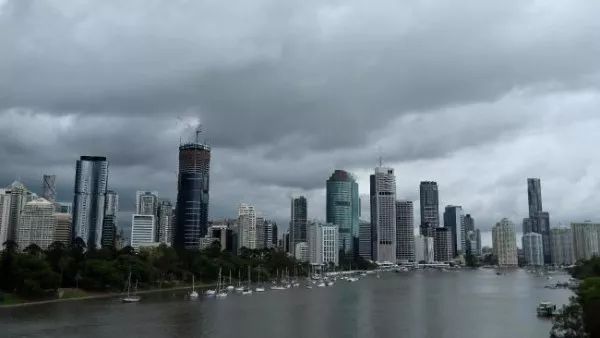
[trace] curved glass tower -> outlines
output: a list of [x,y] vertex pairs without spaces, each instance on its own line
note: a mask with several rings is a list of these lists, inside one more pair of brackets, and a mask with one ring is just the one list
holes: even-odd
[[101,248],[102,231],[104,218],[105,204],[105,198],[107,190],[108,172],[108,162],[106,157],[92,156],[81,156],[76,165],[76,172],[74,194],[75,192],[73,207],[73,240],[80,238],[84,241],[89,248],[93,246],[97,248]]
[[326,183],[326,222],[331,223],[338,226],[339,232],[338,241],[340,250],[344,253],[350,255],[357,254],[358,249],[357,244],[359,227],[360,207],[358,189],[358,185],[351,174],[343,170],[335,170]]
[[200,247],[200,239],[207,233],[208,213],[209,191],[209,175],[211,151],[209,146],[199,143],[196,138],[196,142],[192,143],[184,144],[179,147],[179,159],[178,190],[176,210],[176,222],[174,238],[174,244],[175,248],[196,249]]

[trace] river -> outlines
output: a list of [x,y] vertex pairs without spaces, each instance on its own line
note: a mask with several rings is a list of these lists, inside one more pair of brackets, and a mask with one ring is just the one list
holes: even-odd
[[111,338],[146,337],[221,337],[225,338],[256,337],[298,338],[303,337],[430,337],[434,338],[453,337],[469,338],[494,337],[548,337],[552,321],[537,318],[535,311],[537,304],[545,300],[560,304],[566,303],[573,292],[565,289],[546,289],[544,285],[569,278],[565,275],[555,275],[551,281],[520,269],[497,275],[495,269],[474,270],[444,271],[430,270],[401,273],[383,273],[379,280],[373,274],[353,283],[339,281],[332,287],[307,289],[302,288],[257,293],[247,296],[233,294],[224,299],[202,298],[195,301],[187,300],[184,292],[167,292],[145,295],[139,304],[123,304],[117,299],[100,299],[0,309],[0,337],[107,337]]

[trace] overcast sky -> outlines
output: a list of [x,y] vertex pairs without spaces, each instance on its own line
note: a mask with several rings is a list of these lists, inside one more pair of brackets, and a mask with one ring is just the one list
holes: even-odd
[[527,215],[526,177],[541,177],[544,209],[550,212],[553,227],[576,220],[598,219],[600,200],[600,26],[598,1],[308,1],[253,0],[236,3],[219,1],[152,0],[128,1],[0,0],[0,186],[8,185],[18,177],[34,191],[40,191],[42,173],[56,173],[59,200],[72,200],[75,162],[81,154],[108,156],[110,163],[109,187],[120,193],[123,220],[134,207],[134,190],[158,190],[163,197],[176,198],[177,149],[180,138],[191,139],[194,124],[202,122],[206,140],[212,145],[210,218],[233,217],[240,202],[253,203],[265,216],[287,223],[289,218],[289,196],[302,193],[309,198],[309,218],[325,218],[325,181],[334,169],[346,169],[358,176],[364,211],[368,211],[368,177],[381,155],[385,165],[396,169],[397,197],[415,200],[418,211],[418,186],[421,179],[439,182],[441,210],[445,204],[458,204],[475,217],[477,227],[488,229],[502,217],[510,217],[520,230],[521,219]]

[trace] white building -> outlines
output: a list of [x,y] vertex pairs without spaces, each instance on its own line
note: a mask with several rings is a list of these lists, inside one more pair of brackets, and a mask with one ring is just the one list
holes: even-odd
[[301,262],[305,262],[309,261],[309,252],[308,243],[306,242],[300,242],[296,244],[294,252],[295,259]]
[[371,224],[373,227],[372,247],[373,255],[373,260],[381,263],[386,262],[396,263],[396,184],[393,168],[377,167],[374,174],[370,176],[371,192],[370,200],[371,202]]
[[542,235],[538,233],[530,232],[522,235],[522,243],[523,253],[525,260],[526,264],[532,266],[544,266],[543,247],[543,242]]
[[420,235],[415,237],[415,258],[416,262],[434,263],[434,238]]
[[45,250],[52,242],[54,238],[54,233],[56,225],[56,219],[54,213],[55,208],[54,204],[41,197],[26,203],[20,217],[20,221],[17,232],[17,243],[21,251],[31,244],[35,244]]
[[56,224],[53,237],[53,241],[62,243],[66,245],[69,245],[71,241],[72,217],[72,215],[68,213],[53,213],[56,220]]
[[245,247],[249,249],[257,249],[256,241],[257,243],[256,218],[256,211],[254,206],[245,203],[241,203],[238,209],[238,222],[239,248]]
[[154,215],[148,215],[132,214],[131,239],[131,245],[134,249],[138,249],[145,246],[151,246],[154,241],[154,233],[155,219]]
[[145,215],[157,215],[158,208],[159,204],[158,192],[154,191],[136,191],[136,214]]
[[575,260],[589,259],[593,256],[600,256],[600,223],[594,223],[587,221],[583,223],[571,223],[574,255]]
[[308,241],[309,257],[311,265],[327,265],[331,263],[338,265],[339,259],[338,226],[331,224],[326,224],[318,222],[309,222],[308,227]]
[[557,266],[564,265],[570,265],[574,264],[573,244],[572,231],[570,228],[554,228],[550,230],[551,252],[551,260],[552,264]]
[[0,245],[7,241],[8,237],[9,229],[9,221],[11,201],[11,195],[9,190],[5,189],[0,189]]
[[494,226],[492,230],[493,248],[493,254],[497,257],[499,266],[518,266],[515,228],[514,224],[506,218],[504,218]]

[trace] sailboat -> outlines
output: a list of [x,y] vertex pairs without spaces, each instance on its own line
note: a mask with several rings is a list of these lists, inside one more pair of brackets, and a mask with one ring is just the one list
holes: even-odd
[[192,290],[189,295],[190,299],[197,299],[199,295],[198,292],[195,291],[195,279],[193,274],[192,276]]
[[133,295],[131,293],[130,295],[131,283],[131,271],[129,272],[127,288],[127,293],[126,297],[122,298],[122,302],[127,303],[133,303],[138,302],[142,299],[140,297],[136,295],[137,289],[137,280]]
[[223,284],[222,279],[222,275],[221,273],[222,271],[220,267],[219,272],[219,273],[217,285],[217,290],[216,297],[219,298],[223,298],[227,297],[228,294],[227,293],[224,289],[222,289]]
[[245,288],[242,292],[243,295],[248,295],[252,294],[252,290],[250,284],[251,286],[251,275],[250,266],[248,266],[248,284],[247,288]]
[[217,292],[215,289],[208,289],[204,292],[205,296],[211,297],[209,296],[215,296]]
[[241,284],[241,274],[239,268],[238,270],[238,285],[235,289],[236,292],[241,292],[245,289],[244,288]]
[[229,284],[226,289],[228,290],[226,291],[230,291],[234,290],[234,285],[233,287],[232,281],[231,268],[229,271]]
[[256,292],[264,292],[265,290],[265,288],[261,286],[260,285],[260,271],[259,271],[258,275],[257,279],[258,277],[258,283],[257,281],[258,286],[255,289]]

